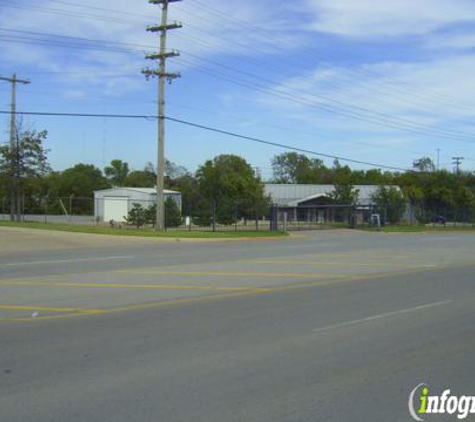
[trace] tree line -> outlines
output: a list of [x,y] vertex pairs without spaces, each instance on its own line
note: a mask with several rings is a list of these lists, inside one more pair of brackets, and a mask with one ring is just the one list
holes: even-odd
[[[328,166],[321,160],[294,152],[286,152],[275,156],[272,160],[273,177],[265,182],[309,184],[333,184],[335,188],[332,198],[335,204],[351,205],[357,201],[358,193],[354,185],[377,185],[381,187],[374,199],[375,203],[388,210],[398,210],[389,220],[397,220],[401,216],[402,203],[410,203],[418,220],[426,220],[435,214],[449,213],[448,219],[455,213],[471,213],[475,206],[475,173],[466,171],[455,173],[444,170],[437,170],[430,158],[423,157],[413,161],[411,170],[405,172],[383,171],[378,169],[356,170],[335,160],[332,166]],[[21,197],[32,208],[42,209],[43,198],[75,198],[77,207],[81,207],[79,198],[93,199],[93,191],[113,187],[154,187],[156,183],[156,170],[152,163],[148,163],[141,169],[131,169],[127,162],[115,158],[103,170],[89,163],[79,163],[61,171],[54,171],[48,163],[48,152],[43,145],[48,132],[31,130],[18,132],[16,146],[0,145],[0,195],[8,205],[12,198],[19,203]],[[181,166],[167,160],[165,166],[165,188],[182,192],[182,210],[187,215],[197,215],[203,224],[209,223],[212,214],[225,224],[236,218],[236,212],[242,218],[252,219],[267,212],[271,200],[265,195],[262,179],[245,159],[235,155],[225,154],[206,161],[193,173]],[[80,212],[91,213],[92,201],[85,201]],[[52,203],[50,212],[61,211],[59,204]]]

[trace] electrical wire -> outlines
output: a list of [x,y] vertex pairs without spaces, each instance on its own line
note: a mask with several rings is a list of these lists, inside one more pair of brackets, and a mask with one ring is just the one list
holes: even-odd
[[[474,135],[457,131],[433,128],[404,118],[392,118],[388,114],[373,111],[364,107],[347,105],[347,103],[330,98],[322,95],[306,94],[306,97],[316,98],[316,101],[310,101],[306,98],[302,97],[305,103],[332,113],[337,114],[395,129],[407,131],[450,139],[470,142]],[[31,35],[37,35],[83,42],[87,44],[62,44],[58,41],[31,39],[17,36],[13,37],[7,36],[7,40],[12,40],[20,42],[29,42],[41,45],[51,45],[66,48],[72,48],[101,50],[117,52],[131,52],[128,47],[137,46],[148,48],[153,48],[148,46],[129,43],[110,42],[106,41],[105,46],[93,45],[105,41],[76,37],[72,37],[29,31],[14,30],[14,32],[25,32]],[[257,79],[274,85],[279,82],[243,71],[238,72],[254,79]],[[267,92],[269,93],[295,101],[296,96],[291,94],[274,89]],[[247,84],[251,83],[254,89],[262,88],[269,89],[253,82],[243,81]],[[230,67],[215,61],[211,62],[227,70],[232,70]],[[191,53],[187,53],[192,57],[197,58],[197,56]],[[0,41],[4,40],[5,36],[0,36]],[[0,30],[5,30],[5,28],[0,28]],[[219,73],[223,76],[223,71]]]
[[[64,1],[56,0],[50,0],[50,2],[63,4],[79,8],[91,9],[103,11],[116,14],[127,15],[130,19],[106,19],[106,21],[119,22],[130,22],[133,20],[128,16],[144,17],[148,18],[147,15],[98,7],[87,5],[79,5]],[[265,32],[267,36],[262,41],[269,42],[269,31],[264,28],[257,26],[230,16],[220,11],[202,3],[202,9],[207,9],[213,14],[241,26],[244,26],[255,31]],[[92,15],[96,20],[103,20],[106,18],[96,15],[73,12],[59,9],[49,9],[42,7],[41,9],[35,8],[33,10],[50,13],[65,13],[72,17],[89,19]],[[468,107],[463,107],[457,99],[450,100],[445,96],[441,96],[434,93],[431,95],[427,95],[426,98],[432,98],[431,102],[445,100],[445,104],[450,104],[452,108],[463,108],[468,111]],[[415,91],[413,87],[407,85],[407,89],[404,90],[407,95],[424,97],[424,95]],[[272,39],[280,39],[289,44],[289,40],[278,35],[272,32]],[[21,6],[17,4],[13,4],[6,2],[6,6],[28,9],[25,5]],[[368,76],[372,78],[377,77],[381,77],[376,72],[367,72]],[[187,26],[193,27],[198,31],[203,29],[188,23]],[[192,12],[187,11],[192,17],[196,16],[196,9]],[[348,70],[356,75],[361,76],[357,71]],[[416,102],[406,99],[402,101],[413,103]],[[401,86],[401,81],[396,81],[399,87]],[[372,79],[372,83],[380,81]],[[233,44],[239,41],[233,39]],[[326,83],[328,86],[336,84]],[[397,90],[397,85],[392,88]],[[391,96],[396,96],[391,91]],[[245,44],[244,48],[249,48]]]
[[[203,130],[212,132],[227,136],[267,145],[300,152],[321,157],[334,159],[355,164],[367,165],[373,167],[391,170],[402,171],[411,171],[410,169],[349,158],[337,155],[324,153],[301,148],[286,144],[274,142],[255,137],[248,136],[196,123],[168,116],[163,119],[173,122]],[[111,114],[75,113],[44,112],[30,111],[26,112],[22,111],[18,111],[14,114],[21,115],[59,117],[74,117],[97,118],[138,119],[153,120],[157,120],[158,116],[146,115]],[[12,111],[0,110],[0,114],[11,115]]]

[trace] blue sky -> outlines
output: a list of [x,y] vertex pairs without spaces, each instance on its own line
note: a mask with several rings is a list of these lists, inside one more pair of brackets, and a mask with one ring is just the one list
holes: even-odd
[[[295,0],[291,2],[206,0],[185,0],[170,4],[170,19],[181,21],[184,28],[170,32],[168,47],[181,51],[181,57],[169,61],[168,70],[182,73],[182,78],[167,87],[167,115],[177,118],[251,136],[330,154],[406,168],[417,158],[430,155],[435,161],[439,147],[441,167],[452,169],[451,156],[464,156],[463,169],[473,170],[475,162],[475,1],[467,0],[397,0],[390,2],[375,0]],[[79,3],[72,0],[0,0],[0,75],[8,76],[15,72],[21,77],[31,79],[31,85],[19,87],[18,109],[36,111],[156,115],[156,81],[146,81],[139,72],[143,67],[154,64],[143,59],[158,43],[157,37],[145,31],[145,27],[159,21],[159,8],[141,0],[86,0]],[[156,162],[156,123],[152,121],[45,117],[25,117],[24,126],[49,131],[48,143],[51,165],[58,171],[78,162],[92,163],[102,168],[113,158],[125,160],[134,168],[142,168],[147,161]],[[170,121],[167,125],[166,157],[192,170],[205,160],[221,153],[235,153],[243,156],[266,177],[271,175],[270,159],[283,150],[194,129]],[[0,83],[0,109],[8,110],[10,101],[9,84]],[[8,139],[8,116],[0,118],[2,142]]]

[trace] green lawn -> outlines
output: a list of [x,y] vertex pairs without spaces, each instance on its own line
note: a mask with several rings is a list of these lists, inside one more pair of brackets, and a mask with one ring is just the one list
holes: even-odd
[[[434,232],[450,232],[454,231],[463,232],[475,232],[475,227],[471,225],[466,225],[464,226],[460,225],[456,226],[452,225],[448,225],[444,227],[443,225],[412,225],[414,226],[406,225],[389,225],[387,226],[381,227],[380,232],[391,233],[411,233]],[[379,231],[375,228],[366,226],[364,227],[358,227],[358,229],[366,231],[375,232]]]
[[63,224],[56,224],[33,222],[19,222],[0,221],[0,226],[7,227],[15,227],[33,229],[62,231],[69,232],[110,235],[123,236],[157,237],[164,238],[219,238],[251,238],[274,237],[282,237],[288,234],[281,232],[259,231],[261,232],[249,231],[232,231],[222,232],[200,231],[174,231],[157,232],[152,229],[146,228],[137,229],[133,228],[112,228],[100,226],[71,225]]

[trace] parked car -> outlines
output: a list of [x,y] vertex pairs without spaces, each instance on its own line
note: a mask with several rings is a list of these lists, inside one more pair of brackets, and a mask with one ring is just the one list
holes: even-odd
[[444,225],[446,224],[446,220],[444,216],[440,215],[436,216],[435,215],[432,219],[432,223],[438,224],[442,224]]

